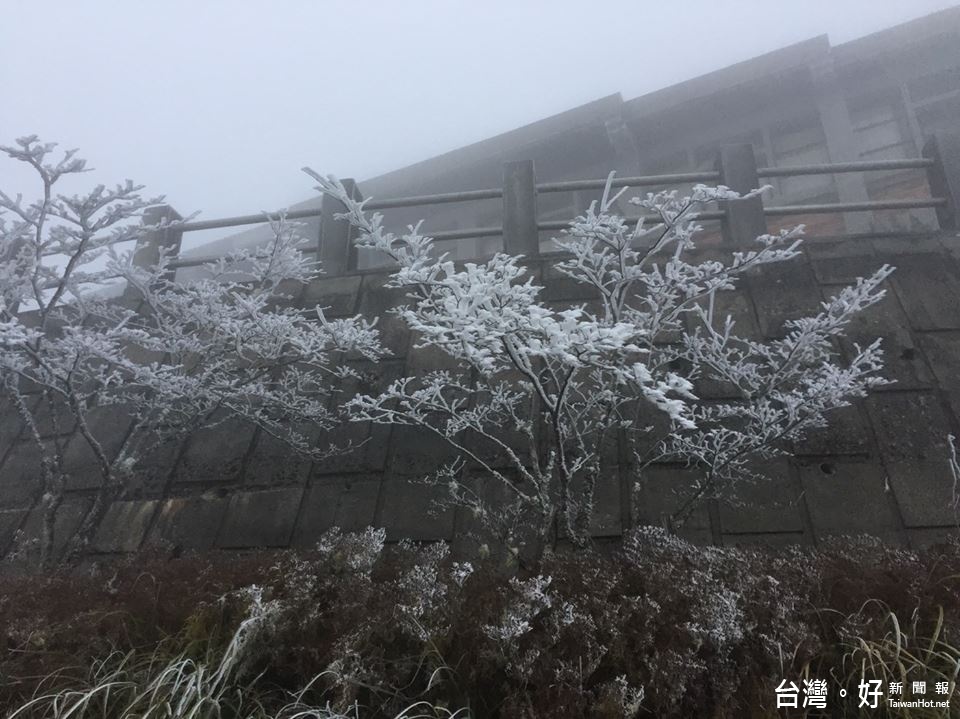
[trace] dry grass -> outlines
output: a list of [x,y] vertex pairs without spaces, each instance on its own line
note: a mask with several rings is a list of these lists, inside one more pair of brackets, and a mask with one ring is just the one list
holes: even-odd
[[[931,616],[922,617],[920,611],[914,610],[905,624],[885,603],[869,599],[858,611],[842,618],[839,626],[840,640],[807,664],[801,672],[804,677],[829,677],[836,693],[844,688],[851,699],[844,704],[842,716],[859,717],[908,717],[912,719],[946,719],[957,716],[958,709],[951,707],[889,707],[883,699],[876,709],[859,706],[858,687],[864,681],[879,680],[885,697],[889,695],[890,682],[901,684],[902,692],[897,698],[909,701],[920,698],[955,704],[956,683],[960,669],[960,647],[955,639],[947,641],[945,627],[946,614],[943,607],[937,607]],[[913,681],[923,681],[926,687],[925,694],[914,694],[911,690]],[[946,694],[934,693],[936,682],[946,682],[950,690]]]
[[[256,677],[241,682],[234,674],[233,657],[228,652],[212,667],[183,655],[169,658],[161,652],[142,659],[132,652],[125,655],[114,653],[92,666],[87,677],[70,688],[38,693],[9,714],[8,719],[208,719],[214,718],[279,719],[358,719],[362,716],[359,705],[345,711],[334,710],[328,702],[314,703],[310,697],[324,676],[317,676],[296,693],[265,692],[258,686]],[[416,701],[396,715],[395,719],[456,719],[462,714]],[[48,677],[51,683],[56,683],[56,677]]]

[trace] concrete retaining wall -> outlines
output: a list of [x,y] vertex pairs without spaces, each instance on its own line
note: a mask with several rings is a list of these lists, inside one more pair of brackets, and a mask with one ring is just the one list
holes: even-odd
[[[946,435],[960,433],[960,240],[950,233],[916,239],[856,239],[807,245],[803,259],[764,269],[726,299],[740,329],[771,338],[781,333],[783,320],[809,313],[840,286],[889,262],[897,267],[884,301],[860,317],[842,348],[882,337],[892,384],[856,406],[835,412],[831,426],[796,447],[796,457],[770,467],[771,481],[742,487],[729,502],[710,502],[699,509],[685,531],[697,541],[724,543],[814,543],[834,533],[869,533],[903,546],[919,546],[943,538],[957,527]],[[466,519],[451,511],[431,514],[429,503],[438,490],[414,481],[449,453],[437,440],[409,429],[351,424],[334,432],[335,440],[367,441],[358,452],[313,465],[249,428],[227,424],[195,435],[157,455],[137,486],[111,505],[94,541],[94,552],[108,554],[131,552],[152,545],[193,549],[309,546],[331,525],[354,529],[370,525],[386,527],[389,538],[438,539],[455,537]],[[410,336],[400,321],[383,313],[403,302],[402,293],[384,288],[385,273],[357,273],[314,281],[296,300],[303,306],[327,306],[329,315],[376,314],[390,355],[381,365],[365,367],[375,375],[361,389],[370,393],[402,374],[436,366],[439,354],[412,350]],[[39,470],[37,449],[24,438],[9,406],[0,409],[0,553],[10,552],[15,533],[28,540],[39,533]],[[601,479],[594,525],[597,536],[617,536],[630,523],[656,523],[676,500],[675,490],[687,481],[681,469],[655,466],[639,487],[639,517],[628,510],[632,480],[613,463]],[[74,473],[58,522],[58,544],[62,547],[89,508],[97,474],[81,442],[71,438],[67,451]],[[559,304],[584,300],[583,288],[551,272],[549,258],[530,265],[546,285],[546,297]],[[115,437],[124,431],[126,419],[114,415],[100,418]],[[71,421],[63,421],[60,430],[73,432]]]

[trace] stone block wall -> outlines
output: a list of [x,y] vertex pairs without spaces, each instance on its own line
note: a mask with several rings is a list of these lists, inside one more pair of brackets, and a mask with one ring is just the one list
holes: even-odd
[[[818,304],[844,285],[886,263],[897,266],[885,299],[858,319],[849,336],[839,342],[842,352],[880,335],[887,355],[887,376],[896,381],[855,406],[833,412],[831,425],[794,447],[795,457],[770,464],[767,482],[740,485],[728,501],[707,503],[697,509],[684,531],[691,540],[724,544],[814,544],[831,535],[868,533],[902,546],[921,546],[941,539],[957,529],[958,518],[946,435],[960,433],[960,239],[951,232],[916,238],[820,240],[807,244],[802,259],[764,268],[723,299],[723,308],[734,316],[742,333],[769,338],[782,333],[784,320],[817,311]],[[389,539],[455,539],[469,519],[451,510],[434,513],[429,505],[440,490],[416,481],[450,454],[444,443],[409,428],[349,424],[334,431],[330,441],[363,443],[360,450],[316,464],[302,460],[273,440],[246,426],[228,423],[202,431],[157,453],[138,488],[111,504],[93,543],[94,554],[117,555],[153,546],[197,550],[311,546],[331,525],[350,530],[372,525],[386,528]],[[294,300],[304,306],[322,305],[328,316],[377,315],[388,357],[381,364],[357,363],[367,377],[344,390],[372,392],[400,376],[442,366],[448,360],[439,353],[414,349],[404,324],[386,312],[404,302],[402,292],[384,287],[386,272],[361,272],[315,280]],[[631,524],[659,523],[691,478],[681,467],[653,466],[637,487],[614,455],[599,482],[594,530],[598,536],[615,537]],[[0,406],[0,554],[12,551],[15,534],[27,540],[39,534],[39,455],[8,406]],[[45,435],[66,440],[74,472],[56,527],[61,548],[90,508],[96,474],[68,416],[44,424]],[[545,297],[556,304],[587,301],[582,289],[554,272],[547,256],[529,264],[546,286]],[[104,416],[102,428],[119,437],[125,427],[122,417]],[[702,395],[723,397],[723,387],[700,387]]]

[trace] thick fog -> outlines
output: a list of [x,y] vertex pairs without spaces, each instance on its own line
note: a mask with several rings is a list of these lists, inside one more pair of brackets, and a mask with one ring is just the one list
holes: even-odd
[[[822,33],[838,44],[954,4],[940,0],[856,0],[795,3],[747,2],[474,2],[260,2],[167,0],[163,2],[6,2],[0,3],[0,142],[31,133],[80,150],[96,169],[83,182],[136,179],[184,213],[199,210],[207,218],[279,208],[311,196],[311,183],[298,169],[305,164],[343,176],[370,177],[519,126],[617,91],[628,99]],[[22,172],[0,161],[0,189],[32,193]]]

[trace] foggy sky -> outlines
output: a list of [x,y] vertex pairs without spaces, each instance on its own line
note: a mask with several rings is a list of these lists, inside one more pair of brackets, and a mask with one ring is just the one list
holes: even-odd
[[[312,182],[298,169],[306,164],[321,172],[365,179],[485,138],[618,91],[628,99],[823,33],[837,44],[955,4],[938,0],[809,0],[805,2],[608,1],[475,2],[375,1],[338,2],[213,0],[23,2],[0,0],[0,145],[33,133],[68,148],[77,147],[97,170],[64,188],[76,192],[96,182],[112,183],[131,177],[184,213],[201,210],[204,219],[276,209],[312,196]],[[0,189],[32,196],[35,192],[9,160],[0,160]]]

